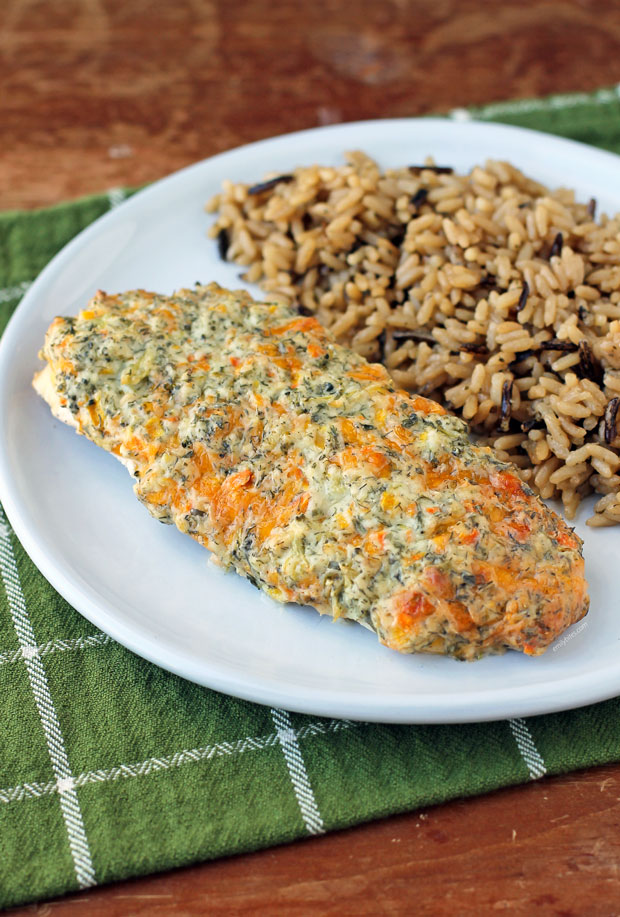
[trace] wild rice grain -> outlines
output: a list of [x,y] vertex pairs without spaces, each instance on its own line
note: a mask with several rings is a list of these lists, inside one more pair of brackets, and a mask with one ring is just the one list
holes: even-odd
[[529,284],[525,281],[522,288],[517,305],[517,313],[521,312],[526,306],[530,290]]
[[217,237],[217,243],[218,251],[219,255],[222,260],[227,260],[227,254],[229,246],[229,238],[227,230],[223,228],[219,230]]
[[428,190],[425,188],[420,188],[410,199],[411,204],[417,211],[426,202],[428,195]]
[[505,433],[509,432],[511,413],[512,410],[511,403],[513,384],[513,379],[505,381],[502,387],[502,394],[500,412],[500,417],[499,430]]
[[606,444],[612,443],[617,434],[617,415],[620,404],[620,398],[614,397],[609,401],[605,410],[604,421],[604,437]]
[[294,180],[294,176],[290,174],[277,176],[257,184],[253,185],[247,189],[247,194],[252,195],[257,195],[275,189],[279,183],[289,183]]
[[455,171],[452,167],[433,165],[435,164],[425,164],[423,165],[412,165],[408,166],[409,171],[413,173],[419,173],[423,171],[429,171],[438,175],[446,175],[451,174]]

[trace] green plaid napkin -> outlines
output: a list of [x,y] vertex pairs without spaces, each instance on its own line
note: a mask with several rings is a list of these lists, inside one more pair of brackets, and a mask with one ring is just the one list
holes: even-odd
[[[321,719],[254,705],[190,684],[133,655],[92,626],[61,599],[32,565],[0,510],[0,704],[0,907],[29,902],[98,884],[276,844],[462,796],[468,796],[587,766],[620,760],[620,701],[616,700],[571,712],[523,720],[458,726],[390,726]],[[117,191],[39,212],[0,214],[0,331],[34,277],[57,251],[81,229],[124,197]],[[589,95],[559,96],[450,113],[453,117],[503,121],[550,131],[620,152],[620,91],[614,88]]]

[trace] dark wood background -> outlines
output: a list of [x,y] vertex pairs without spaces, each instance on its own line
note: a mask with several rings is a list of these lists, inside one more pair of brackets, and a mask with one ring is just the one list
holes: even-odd
[[502,99],[595,88],[620,81],[620,3],[607,0],[331,0],[19,0],[2,0],[0,11],[0,208],[36,207],[112,186],[143,183],[197,160],[248,141],[329,122],[388,116],[405,116]]
[[[245,142],[325,123],[386,116],[405,116],[511,98],[591,89],[620,82],[620,3],[609,0],[286,0],[0,0],[0,208],[39,207],[77,196],[155,179],[191,162]],[[570,775],[394,818],[328,836],[118,885],[13,912],[17,914],[170,917],[209,914],[478,915],[483,914],[620,915],[620,766],[616,766]]]

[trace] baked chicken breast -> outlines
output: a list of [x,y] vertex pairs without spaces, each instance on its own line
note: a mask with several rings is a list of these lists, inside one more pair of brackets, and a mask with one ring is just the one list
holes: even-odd
[[318,322],[281,305],[254,302],[245,292],[229,292],[212,283],[166,297],[140,290],[114,296],[99,292],[76,318],[55,318],[48,331],[41,355],[48,364],[33,383],[58,417],[124,462],[135,478],[134,492],[155,518],[175,525],[276,600],[313,605],[319,612],[369,625],[385,645],[401,652],[444,653],[466,660],[511,648],[535,656],[588,611],[580,538],[520,481],[514,469],[469,440],[465,424],[431,401],[396,389],[385,369],[338,345]]

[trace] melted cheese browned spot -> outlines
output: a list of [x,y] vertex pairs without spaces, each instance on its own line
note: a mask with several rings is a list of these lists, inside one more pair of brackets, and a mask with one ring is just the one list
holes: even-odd
[[468,659],[510,648],[536,655],[588,610],[580,541],[558,516],[546,508],[490,450],[471,444],[464,424],[434,403],[395,389],[385,369],[338,345],[314,318],[298,316],[285,306],[253,302],[247,294],[226,292],[214,284],[167,297],[138,291],[112,297],[100,292],[76,318],[56,318],[50,327],[42,354],[49,364],[47,384],[41,375],[36,385],[61,419],[69,419],[83,434],[124,461],[136,477],[135,492],[153,516],[186,532],[275,599],[311,604],[321,612],[371,625],[384,644],[403,652],[445,653]]

